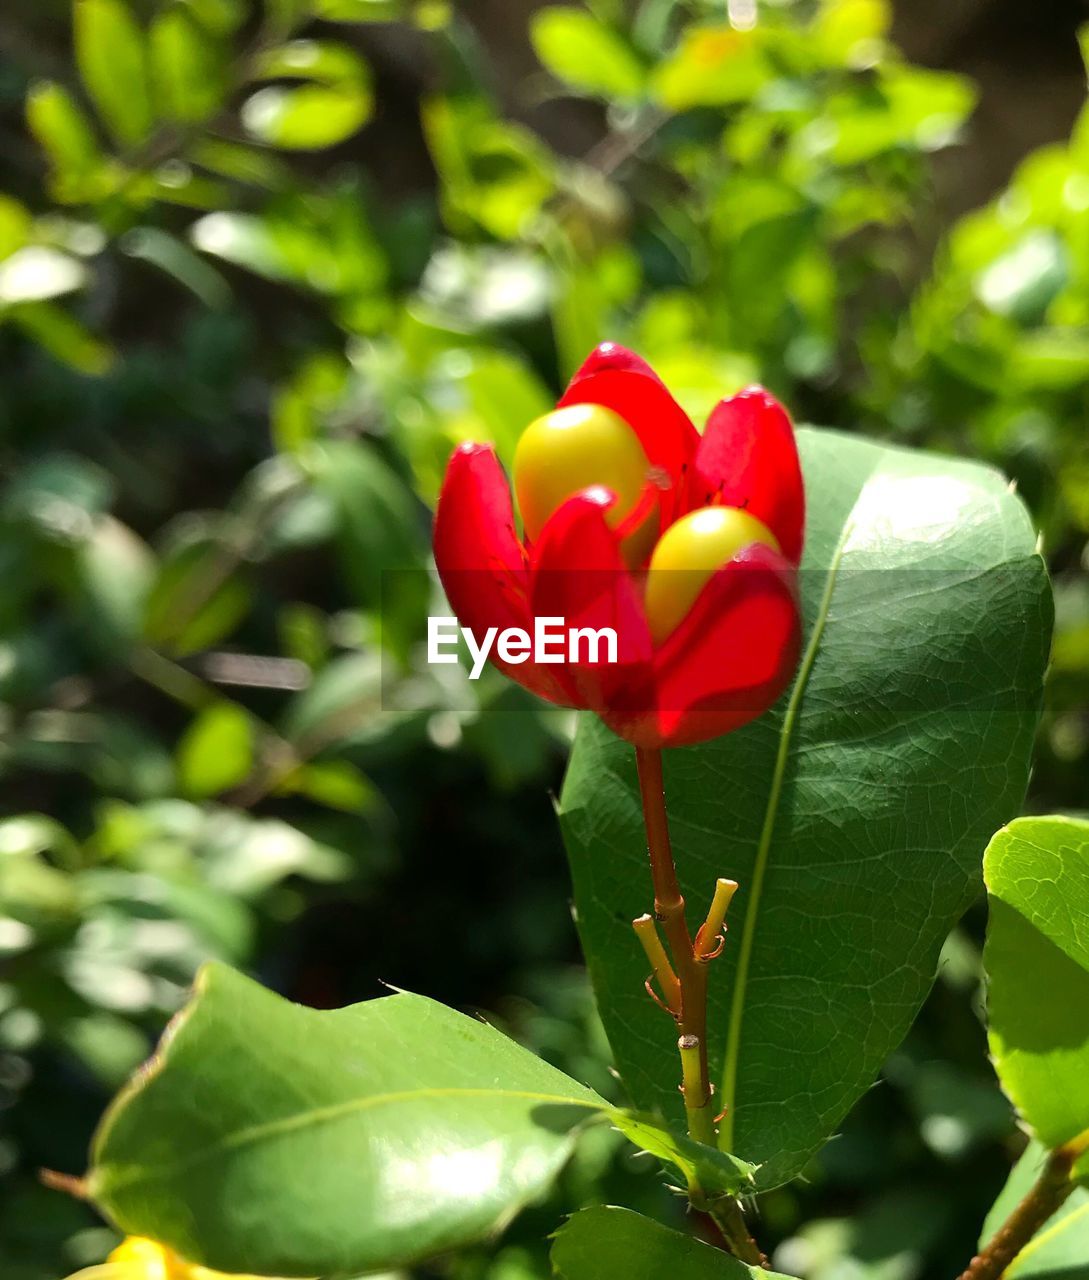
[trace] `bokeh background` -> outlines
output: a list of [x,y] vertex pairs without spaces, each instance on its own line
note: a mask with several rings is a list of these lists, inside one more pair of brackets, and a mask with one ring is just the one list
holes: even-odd
[[[383,567],[427,567],[430,513],[447,453],[458,439],[494,439],[503,455],[597,341],[611,336],[649,357],[697,420],[719,396],[759,378],[806,420],[990,461],[1013,476],[1037,519],[1058,590],[1059,626],[1029,808],[1089,810],[1089,117],[1078,33],[1083,3],[1003,0],[606,0],[562,7],[501,0],[75,0],[41,0],[0,10],[0,1271],[5,1280],[55,1280],[102,1258],[117,1237],[84,1207],[37,1184],[40,1166],[79,1173],[93,1124],[211,956],[242,966],[296,1000],[330,1007],[380,994],[383,980],[481,1012],[570,1073],[619,1098],[570,921],[567,873],[551,809],[572,726],[496,678],[467,689],[421,662],[425,574],[383,582]],[[780,1268],[809,1280],[925,1280],[957,1274],[1021,1141],[988,1065],[980,1020],[980,907],[949,938],[938,983],[914,1030],[803,1183],[764,1198],[758,1232]],[[451,1280],[527,1280],[548,1275],[545,1236],[576,1206],[615,1201],[680,1224],[683,1210],[653,1167],[601,1130],[586,1141],[552,1197],[524,1214],[498,1243],[415,1272]]]

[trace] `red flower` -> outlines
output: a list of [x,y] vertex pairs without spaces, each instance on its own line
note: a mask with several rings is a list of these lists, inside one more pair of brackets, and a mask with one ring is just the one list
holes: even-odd
[[[596,404],[613,413],[581,415],[601,437],[591,446],[591,462],[538,433],[515,462],[515,479],[528,535],[518,538],[510,488],[492,446],[465,443],[449,462],[436,514],[433,545],[438,569],[453,611],[478,639],[491,628],[533,630],[534,618],[563,618],[566,627],[613,628],[618,639],[615,663],[584,650],[575,662],[506,661],[492,650],[493,663],[529,690],[555,703],[594,710],[617,734],[642,747],[691,744],[729,732],[761,714],[777,700],[793,676],[801,641],[795,577],[803,546],[804,492],[793,428],[784,408],[767,392],[756,386],[718,403],[702,436],[645,361],[614,343],[604,343],[591,354],[559,401],[559,407]],[[604,455],[602,475],[587,483],[584,471]],[[624,438],[623,423],[636,436],[642,455]],[[631,492],[632,456],[638,465],[636,492]]]

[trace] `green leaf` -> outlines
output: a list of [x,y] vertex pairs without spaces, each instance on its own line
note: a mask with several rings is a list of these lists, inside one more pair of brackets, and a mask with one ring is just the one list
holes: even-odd
[[420,112],[426,140],[440,178],[444,219],[456,230],[477,224],[499,239],[512,240],[523,234],[555,189],[556,168],[553,156],[530,131],[497,120],[480,98],[434,96],[423,101]]
[[[1003,1273],[1005,1280],[1027,1280],[1031,1277],[1061,1277],[1065,1280],[1089,1280],[1089,1189],[1077,1188],[1061,1208],[1039,1229],[1034,1237]],[[1032,1142],[1025,1150],[986,1219],[979,1241],[981,1249],[994,1237],[1039,1177],[1049,1152],[1038,1143]]]
[[994,836],[985,856],[984,873],[989,895],[990,916],[983,962],[988,976],[989,1037],[992,1054],[1002,1085],[1040,1141],[1051,1149],[1083,1134],[1089,1140],[1089,823],[1061,817],[1021,818]]
[[102,515],[95,522],[89,537],[78,546],[75,558],[79,583],[86,601],[88,633],[100,633],[104,643],[116,652],[116,646],[126,646],[140,635],[146,599],[156,570],[154,558],[148,547],[129,527],[107,515]]
[[669,111],[683,111],[699,106],[725,105],[749,100],[772,78],[773,70],[764,53],[759,30],[745,31],[719,26],[691,26],[685,32],[678,49],[660,63],[654,75],[653,88],[657,101]]
[[202,712],[187,729],[179,744],[177,765],[180,785],[185,793],[194,797],[206,797],[218,794],[240,784],[249,776],[253,766],[255,749],[253,720],[243,708],[228,700],[213,704]]
[[74,0],[75,45],[77,62],[83,83],[106,125],[121,144],[138,144],[150,134],[154,121],[144,35],[125,0]]
[[708,1244],[664,1226],[629,1209],[597,1205],[574,1214],[555,1235],[551,1255],[554,1274],[561,1280],[594,1280],[622,1276],[627,1280],[658,1280],[667,1275],[673,1280],[783,1280],[780,1274],[747,1265]]
[[291,185],[291,171],[279,157],[273,156],[259,147],[206,137],[198,141],[190,153],[192,161],[215,173],[261,188],[278,189]]
[[823,56],[833,63],[864,66],[880,58],[881,44],[891,23],[892,13],[889,0],[823,0],[812,26],[812,33],[819,45]]
[[202,970],[192,1002],[178,1019],[153,1060],[115,1101],[95,1138],[87,1190],[122,1230],[159,1239],[196,1263],[227,1271],[302,1277],[394,1268],[479,1239],[494,1231],[549,1183],[569,1155],[577,1126],[605,1106],[599,1097],[482,1023],[415,995],[397,994],[330,1013],[296,1007],[229,969],[214,964]]
[[[768,1188],[796,1175],[864,1091],[912,1021],[933,979],[941,945],[951,925],[977,892],[981,851],[990,833],[1017,809],[1023,797],[1051,626],[1050,592],[1027,513],[1000,475],[979,465],[891,448],[837,432],[799,431],[808,498],[807,555],[801,572],[807,653],[793,691],[757,722],[712,743],[666,753],[666,779],[680,878],[695,921],[719,875],[739,881],[726,948],[711,976],[709,1049],[721,1107],[729,1108],[719,1135],[725,1148],[761,1166],[756,1182]],[[632,750],[590,717],[583,717],[563,793],[561,815],[573,870],[580,932],[613,1051],[636,1106],[681,1118],[669,1027],[642,991],[646,962],[626,923],[647,909],[651,895]]]
[[114,360],[114,351],[100,340],[75,318],[59,306],[46,302],[21,305],[9,313],[12,320],[37,343],[57,359],[82,373],[94,376],[102,375],[110,369]]
[[226,89],[221,49],[186,9],[173,8],[157,17],[150,28],[150,58],[157,104],[162,118],[185,123],[195,123],[207,119],[219,109]]
[[221,275],[183,241],[158,227],[142,226],[134,228],[125,235],[121,243],[122,250],[131,257],[148,263],[187,288],[209,308],[223,310],[231,301],[231,290]]
[[80,289],[86,280],[86,270],[78,259],[51,247],[30,245],[17,251],[0,263],[0,305],[43,301]]
[[282,733],[296,746],[315,742],[330,746],[358,731],[374,718],[381,705],[381,668],[372,654],[346,654],[333,659],[322,670],[307,689],[299,693],[288,705],[281,726]]
[[272,86],[259,90],[243,104],[241,115],[243,124],[251,136],[265,143],[286,149],[318,149],[338,144],[353,134],[368,120],[374,102],[368,85],[349,83],[335,87],[312,85],[292,89]]
[[689,1184],[697,1184],[701,1190],[712,1196],[723,1194],[737,1196],[753,1190],[757,1170],[755,1166],[726,1152],[720,1151],[673,1132],[657,1117],[628,1111],[617,1111],[612,1114],[613,1123],[632,1143],[680,1171]]
[[147,600],[144,623],[144,637],[152,644],[165,647],[178,654],[189,654],[211,646],[226,638],[237,626],[250,608],[252,595],[250,587],[234,566],[232,554],[223,542],[205,533],[198,532],[182,539],[162,560],[158,575]]
[[542,64],[557,78],[579,90],[609,98],[635,98],[643,91],[646,77],[639,59],[622,38],[583,9],[567,6],[550,6],[540,10],[533,16],[530,33],[534,48]]
[[33,228],[33,220],[29,210],[18,201],[8,195],[0,195],[0,260],[8,258],[12,253],[26,245],[31,236]]
[[267,15],[266,21],[270,30],[279,33],[288,34],[309,17],[312,12],[311,0],[263,0]]
[[278,794],[301,794],[320,804],[346,812],[364,814],[373,810],[379,802],[379,797],[372,783],[349,761],[334,760],[305,765],[286,778],[277,790]]
[[981,302],[997,314],[1010,317],[1021,324],[1038,324],[1050,304],[1068,283],[1070,276],[1070,265],[1064,244],[1053,232],[1037,229],[1029,232],[979,274],[974,284],[974,291]]
[[67,90],[57,83],[42,81],[32,86],[27,96],[26,107],[27,122],[31,133],[48,157],[55,173],[58,198],[76,200],[83,198],[82,185],[101,168],[103,157],[87,117]]
[[181,0],[185,6],[208,32],[218,35],[230,35],[240,27],[248,15],[249,7],[245,0]]
[[403,19],[407,12],[405,0],[315,0],[315,15],[325,20],[358,23],[393,21]]
[[266,79],[303,79],[333,86],[348,84],[369,85],[369,71],[365,62],[348,46],[335,42],[298,39],[265,51],[257,63],[256,76]]
[[364,608],[380,609],[384,642],[399,650],[418,637],[431,587],[423,570],[424,531],[414,497],[402,479],[381,460],[375,449],[349,442],[329,441],[315,447],[306,462],[316,488],[332,502],[338,519],[338,538],[344,572]]

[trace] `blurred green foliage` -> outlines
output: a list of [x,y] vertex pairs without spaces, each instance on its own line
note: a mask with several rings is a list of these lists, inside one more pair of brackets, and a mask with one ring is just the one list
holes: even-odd
[[[9,1280],[53,1280],[104,1255],[114,1237],[79,1206],[37,1186],[38,1166],[80,1170],[86,1137],[107,1096],[145,1052],[203,958],[229,959],[304,1002],[335,1005],[376,993],[382,978],[464,1006],[480,1006],[569,1073],[616,1097],[567,914],[567,884],[548,801],[571,725],[496,679],[468,693],[420,662],[425,576],[428,559],[429,514],[450,448],[461,439],[493,440],[503,458],[593,345],[609,336],[647,356],[698,422],[720,396],[758,378],[804,418],[987,458],[1012,474],[1039,519],[1057,579],[1060,621],[1033,805],[1089,810],[1089,432],[1089,114],[1068,141],[1030,155],[993,203],[946,228],[933,189],[932,152],[970,145],[974,89],[963,77],[909,66],[889,43],[886,0],[780,0],[734,28],[712,0],[605,0],[537,9],[528,33],[541,67],[517,89],[593,145],[558,149],[510,113],[479,35],[456,5],[427,0],[76,0],[70,14],[55,1],[7,17],[26,52],[0,75],[4,127],[18,138],[0,199],[0,768],[5,786],[0,841],[0,1263]],[[979,919],[951,937],[940,983],[916,1029],[804,1183],[766,1196],[760,1233],[780,1269],[817,1280],[919,1280],[960,1267],[1016,1150],[1012,1118],[991,1077],[977,1020]],[[495,1249],[448,1260],[434,1273],[460,1280],[523,1280],[548,1274],[544,1239],[565,1211],[610,1199],[683,1224],[659,1177],[603,1131],[585,1144],[549,1204],[529,1210]]]

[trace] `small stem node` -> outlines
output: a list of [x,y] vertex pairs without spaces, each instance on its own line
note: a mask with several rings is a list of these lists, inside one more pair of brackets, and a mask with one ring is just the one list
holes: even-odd
[[698,1097],[703,1090],[703,1081],[700,1063],[700,1040],[695,1035],[687,1034],[679,1037],[678,1044],[682,1068],[682,1081],[681,1088],[687,1098],[688,1094]]

